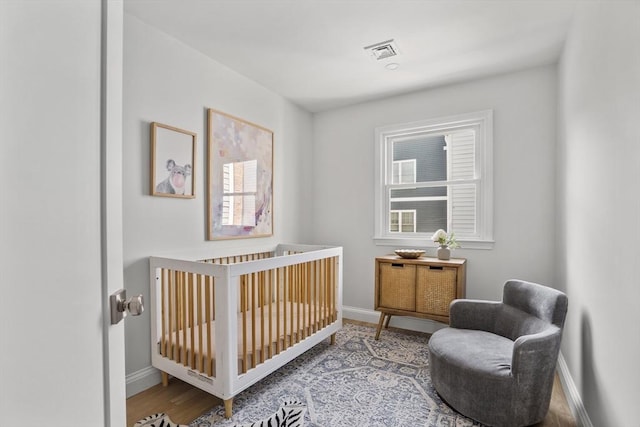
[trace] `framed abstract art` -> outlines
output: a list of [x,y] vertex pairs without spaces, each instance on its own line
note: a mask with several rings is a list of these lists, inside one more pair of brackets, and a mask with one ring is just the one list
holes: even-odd
[[273,236],[273,132],[263,127],[213,109],[208,109],[208,210],[207,220],[208,240],[215,240]]

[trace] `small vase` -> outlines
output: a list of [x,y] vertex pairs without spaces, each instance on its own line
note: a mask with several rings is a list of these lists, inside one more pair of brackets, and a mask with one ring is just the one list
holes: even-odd
[[445,245],[441,245],[437,250],[437,258],[441,260],[449,260],[450,258],[450,249]]

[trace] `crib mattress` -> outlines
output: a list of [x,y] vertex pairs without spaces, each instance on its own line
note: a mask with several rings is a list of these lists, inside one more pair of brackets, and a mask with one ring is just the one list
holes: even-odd
[[[238,360],[238,372],[243,373],[288,347],[301,340],[303,336],[308,336],[327,323],[329,307],[318,307],[304,303],[272,303],[270,310],[268,305],[237,314],[238,334],[237,338]],[[215,376],[215,357],[216,347],[215,324],[216,320],[166,334],[164,338],[166,349],[165,356],[210,376]]]

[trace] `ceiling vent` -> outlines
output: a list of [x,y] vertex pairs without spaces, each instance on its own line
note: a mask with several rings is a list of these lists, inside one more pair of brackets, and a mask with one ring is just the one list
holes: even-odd
[[393,57],[398,55],[399,51],[393,39],[377,43],[363,48],[371,54],[376,60],[381,60]]

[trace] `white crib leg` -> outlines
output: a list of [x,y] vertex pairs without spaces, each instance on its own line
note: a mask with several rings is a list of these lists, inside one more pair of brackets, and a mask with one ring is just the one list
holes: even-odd
[[225,414],[226,419],[231,418],[232,414],[233,398],[228,399],[224,400]]

